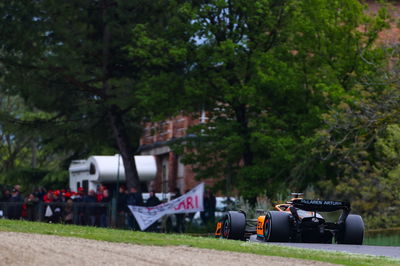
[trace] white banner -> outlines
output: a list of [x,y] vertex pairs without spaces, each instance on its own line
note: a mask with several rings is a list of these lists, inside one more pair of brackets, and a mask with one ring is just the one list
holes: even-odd
[[129,208],[134,216],[140,227],[142,231],[146,229],[155,222],[163,216],[167,214],[186,213],[191,213],[199,211],[203,211],[203,203],[204,187],[204,183],[200,184],[185,194],[171,201],[152,207],[147,207],[128,205]]

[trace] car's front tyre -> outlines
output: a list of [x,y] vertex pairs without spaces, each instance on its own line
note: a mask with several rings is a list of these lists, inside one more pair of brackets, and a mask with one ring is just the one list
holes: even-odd
[[246,219],[245,214],[241,212],[235,211],[229,211],[225,216],[222,223],[221,236],[223,238],[227,239],[240,240],[244,240],[245,235]]

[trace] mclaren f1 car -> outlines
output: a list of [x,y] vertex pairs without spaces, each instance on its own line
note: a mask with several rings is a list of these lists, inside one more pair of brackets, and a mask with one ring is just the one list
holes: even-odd
[[[362,217],[354,214],[350,214],[350,203],[348,202],[325,200],[312,200],[300,198],[301,193],[293,193],[294,198],[283,204],[276,205],[274,211],[266,211],[261,213],[257,219],[246,219],[246,213],[242,211],[229,211],[217,224],[215,235],[221,238],[240,240],[245,240],[255,235],[258,240],[269,242],[291,242],[314,243],[332,243],[333,239],[337,244],[353,244],[362,245],[364,234],[364,223]],[[337,211],[342,211],[337,222],[329,222],[320,214],[323,212],[334,212]]]

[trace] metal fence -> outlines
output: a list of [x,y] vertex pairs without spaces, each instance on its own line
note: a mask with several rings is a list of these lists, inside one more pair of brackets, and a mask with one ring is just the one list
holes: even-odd
[[[126,213],[120,213],[115,216],[111,215],[113,214],[112,202],[108,203],[57,202],[50,202],[52,203],[39,202],[27,204],[22,202],[0,202],[0,218],[35,221],[53,223],[59,223],[81,225],[85,225],[105,227],[126,227]],[[123,222],[118,223],[115,219],[123,220]]]
[[[0,218],[7,219],[24,220],[51,223],[56,223],[116,228],[123,229],[128,229],[139,230],[139,227],[129,210],[117,211],[116,200],[112,198],[112,202],[106,203],[63,202],[54,202],[48,203],[39,201],[34,203],[14,202],[0,202]],[[199,226],[200,216],[196,219],[196,215],[189,213],[183,221],[183,217],[172,214],[164,216],[146,230],[153,232],[185,232],[185,225]]]

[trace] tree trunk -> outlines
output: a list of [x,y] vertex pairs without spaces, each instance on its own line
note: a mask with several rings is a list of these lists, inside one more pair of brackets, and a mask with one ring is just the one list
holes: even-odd
[[126,133],[126,129],[121,115],[117,106],[112,106],[109,111],[109,119],[117,145],[121,155],[125,171],[126,184],[128,189],[134,187],[140,192],[141,188],[136,166],[135,162],[134,153],[133,149],[129,141],[129,139]]
[[[134,151],[131,145],[127,134],[125,125],[122,117],[123,115],[119,107],[115,105],[110,106],[112,107],[108,107],[108,115],[110,124],[124,165],[126,184],[128,189],[135,187],[140,192],[141,188],[134,157]],[[110,55],[110,50],[111,30],[106,20],[108,7],[107,1],[103,1],[103,33],[102,69],[103,73],[103,90],[106,94],[110,92],[111,89],[109,85],[109,71],[108,71]]]

